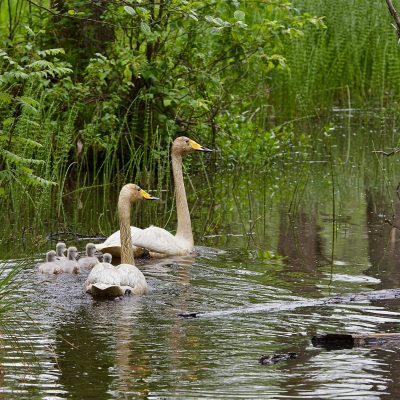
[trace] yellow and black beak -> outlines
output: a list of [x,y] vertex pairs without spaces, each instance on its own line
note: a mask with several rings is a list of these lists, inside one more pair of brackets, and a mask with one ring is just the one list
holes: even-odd
[[212,150],[205,147],[204,147],[193,140],[189,140],[189,143],[192,149],[199,151],[208,152],[212,152]]
[[140,193],[145,200],[158,200],[160,199],[154,196],[152,196],[148,193],[142,189],[140,189]]

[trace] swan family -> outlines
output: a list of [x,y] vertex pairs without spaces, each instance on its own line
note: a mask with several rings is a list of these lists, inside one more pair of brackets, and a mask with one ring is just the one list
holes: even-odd
[[[142,294],[147,292],[148,286],[144,275],[135,265],[134,256],[148,250],[151,256],[160,257],[171,255],[187,255],[194,251],[194,243],[190,215],[183,178],[182,163],[182,157],[193,152],[210,152],[211,150],[184,136],[175,139],[172,145],[171,152],[172,169],[175,187],[175,195],[177,215],[177,227],[175,235],[160,227],[153,226],[143,229],[130,226],[131,206],[139,201],[158,200],[158,198],[152,196],[137,185],[132,183],[124,185],[120,192],[118,202],[119,231],[115,232],[102,243],[97,245],[90,243],[86,244],[86,256],[76,259],[78,253],[76,247],[67,248],[64,242],[57,243],[56,251],[52,250],[46,253],[46,261],[38,266],[39,272],[47,274],[72,273],[80,273],[81,269],[91,269],[85,283],[85,291],[95,297],[114,298],[129,294]],[[115,266],[111,264],[112,256],[121,257],[121,264]],[[104,253],[102,262],[95,256],[95,249]]]

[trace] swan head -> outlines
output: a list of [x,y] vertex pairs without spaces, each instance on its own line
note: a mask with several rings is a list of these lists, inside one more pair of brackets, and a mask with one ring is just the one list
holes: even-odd
[[151,195],[142,189],[137,185],[132,183],[126,185],[122,188],[120,193],[120,197],[129,198],[130,202],[134,202],[144,200],[158,200],[158,198]]
[[63,256],[65,251],[67,250],[66,244],[63,242],[58,242],[56,246],[56,255],[61,256]]
[[46,253],[46,261],[49,262],[54,262],[57,254],[56,255],[56,251],[52,250],[51,250]]
[[175,139],[172,146],[172,153],[177,154],[184,155],[189,154],[196,151],[209,152],[213,151],[203,146],[188,137],[182,136]]
[[103,262],[106,263],[111,263],[112,259],[112,255],[109,253],[105,253],[103,256]]
[[92,243],[87,243],[86,248],[86,252],[87,256],[94,256],[94,253],[96,249],[96,246]]
[[78,253],[77,248],[72,246],[68,248],[67,253],[68,259],[71,260],[75,259]]

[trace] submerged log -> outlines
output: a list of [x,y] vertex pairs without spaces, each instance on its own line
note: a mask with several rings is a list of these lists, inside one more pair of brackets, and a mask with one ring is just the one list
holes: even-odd
[[297,358],[297,353],[293,352],[288,352],[290,353],[283,354],[263,355],[259,358],[259,363],[263,365],[271,365],[281,361],[286,361],[288,360]]
[[400,298],[400,289],[387,289],[385,290],[372,291],[355,294],[349,294],[326,297],[318,299],[313,299],[289,301],[275,301],[271,303],[263,303],[245,307],[240,307],[233,309],[221,310],[206,312],[201,312],[179,313],[178,316],[189,319],[196,318],[206,318],[226,316],[237,314],[244,314],[265,312],[269,313],[287,311],[303,307],[318,307],[336,304],[354,303],[366,301],[379,300],[388,300]]
[[371,333],[367,334],[353,334],[323,334],[312,337],[311,341],[314,347],[323,347],[327,349],[349,349],[355,347],[362,347],[366,346],[371,347],[398,347],[400,343],[400,333]]

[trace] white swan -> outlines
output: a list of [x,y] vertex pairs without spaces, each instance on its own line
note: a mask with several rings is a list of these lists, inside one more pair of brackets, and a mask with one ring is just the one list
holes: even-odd
[[[121,189],[118,202],[118,212],[120,225],[121,239],[121,264],[115,268],[117,276],[112,269],[105,270],[101,264],[97,264],[90,273],[86,282],[86,287],[90,289],[90,293],[97,296],[110,297],[114,297],[115,289],[109,289],[109,287],[119,285],[121,289],[119,293],[123,293],[141,294],[147,292],[147,283],[143,274],[134,264],[134,256],[130,225],[131,204],[141,200],[157,200],[157,198],[150,195],[135,184],[127,184]],[[95,293],[93,289],[95,283]]]
[[75,247],[69,247],[67,250],[67,258],[68,259],[64,260],[57,261],[57,264],[60,265],[62,272],[67,273],[78,273],[80,272],[80,268],[78,263],[76,260],[77,252],[77,248]]
[[91,271],[85,283],[86,292],[91,294],[95,297],[105,297],[112,298],[122,296],[125,294],[125,290],[121,286],[121,279],[120,275],[116,269],[111,263],[112,257],[110,253],[105,253],[103,257],[103,262],[95,265]]
[[94,254],[96,248],[94,244],[89,242],[86,246],[86,256],[83,257],[78,260],[78,263],[81,268],[85,268],[90,269],[100,261],[98,259]]
[[46,262],[39,264],[38,267],[39,272],[47,274],[58,274],[62,272],[60,265],[55,262],[56,258],[56,252],[53,250],[46,252]]
[[56,260],[67,260],[67,258],[64,254],[67,249],[66,244],[63,242],[58,242],[56,246]]
[[[162,228],[151,226],[143,230],[135,227],[130,227],[135,256],[141,249],[146,249],[158,256],[173,255],[186,255],[193,251],[194,243],[190,216],[185,189],[182,168],[182,156],[198,151],[206,152],[210,152],[211,150],[186,137],[179,137],[174,140],[171,151],[172,168],[174,178],[177,215],[177,230],[175,235]],[[97,250],[109,252],[118,257],[120,253],[120,230],[108,237],[105,242],[96,246]]]

